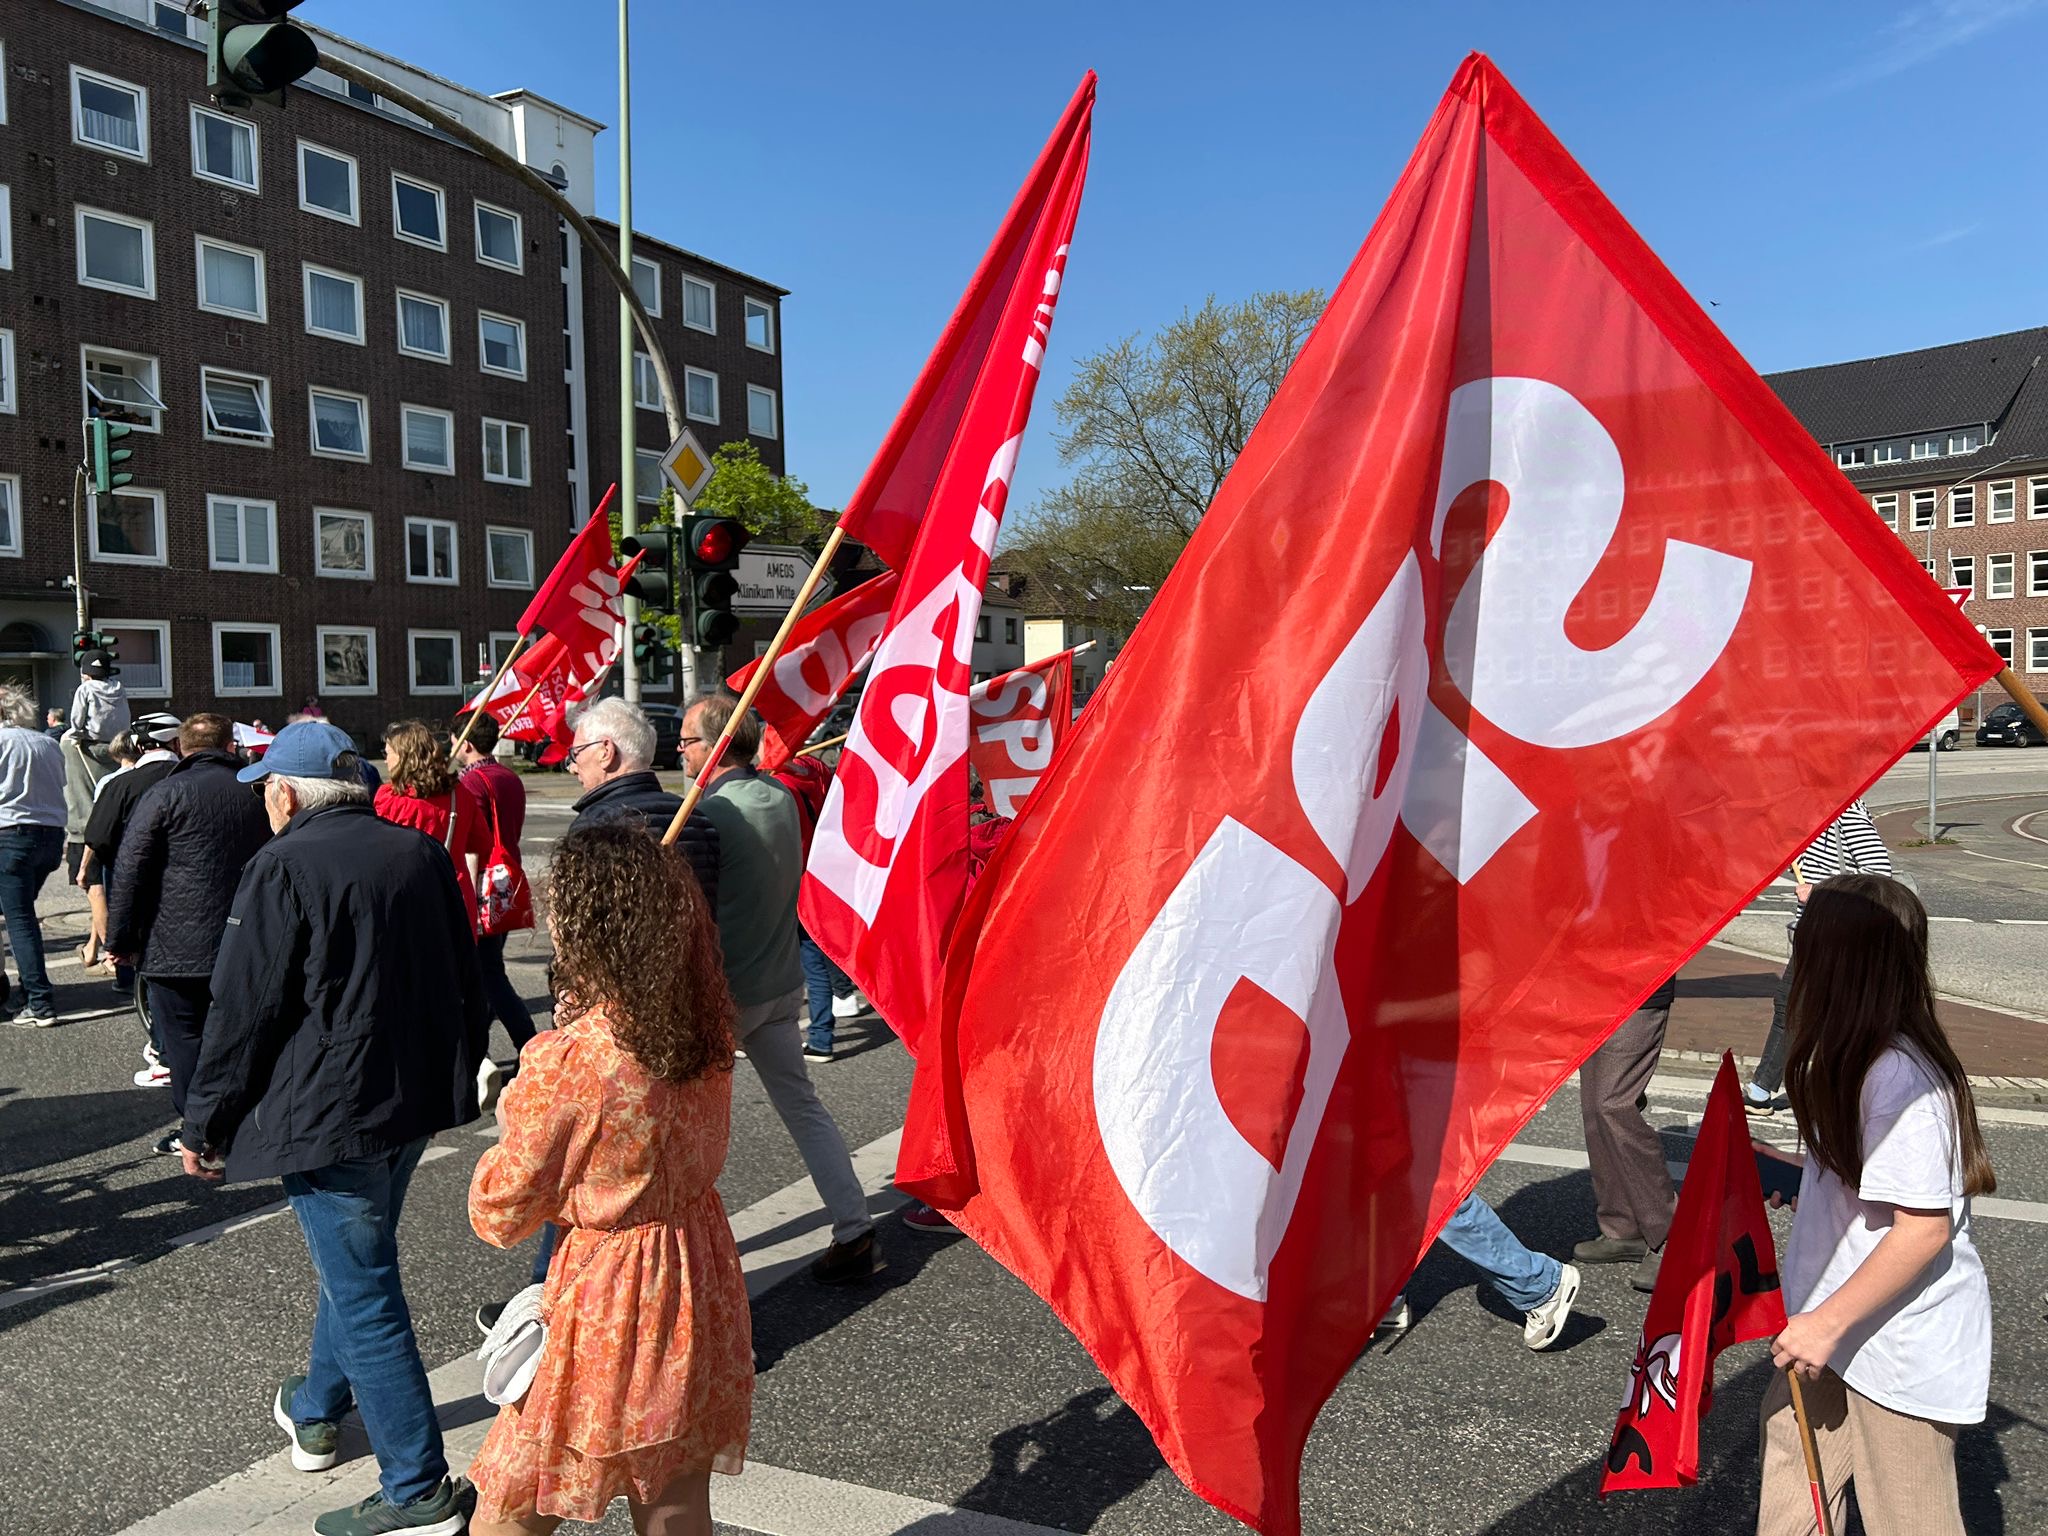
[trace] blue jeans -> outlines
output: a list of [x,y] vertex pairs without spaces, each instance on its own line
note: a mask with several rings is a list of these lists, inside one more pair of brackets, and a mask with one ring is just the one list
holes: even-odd
[[532,1018],[517,988],[509,979],[504,958],[509,934],[482,936],[477,941],[477,952],[483,979],[485,999],[495,1015],[504,1025],[517,1054],[536,1032]]
[[543,1224],[537,1252],[530,1274],[530,1284],[545,1284],[559,1236],[559,1229],[553,1222]]
[[1561,1276],[1561,1264],[1552,1257],[1529,1250],[1511,1232],[1488,1203],[1474,1193],[1454,1211],[1438,1235],[1440,1240],[1484,1273],[1511,1305],[1525,1313],[1546,1301],[1556,1292]]
[[283,1176],[284,1190],[305,1238],[320,1287],[307,1378],[288,1407],[296,1423],[340,1420],[352,1402],[358,1407],[380,1468],[380,1486],[386,1502],[400,1506],[432,1493],[448,1474],[440,1427],[401,1284],[395,1235],[407,1187],[427,1143],[423,1137],[391,1153]]
[[799,934],[801,964],[805,980],[808,1010],[806,1047],[827,1053],[833,1048],[835,1031],[832,1004],[834,996],[851,996],[853,989],[851,981],[834,961],[800,927]]
[[0,828],[0,916],[5,918],[8,940],[22,982],[26,1012],[41,1016],[55,1015],[55,994],[45,966],[43,939],[34,907],[37,896],[45,881],[64,861],[64,833],[62,827],[16,825]]

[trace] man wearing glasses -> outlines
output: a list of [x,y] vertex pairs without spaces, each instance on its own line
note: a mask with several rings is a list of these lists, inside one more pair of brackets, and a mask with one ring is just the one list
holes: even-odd
[[[621,698],[607,696],[589,707],[578,719],[566,765],[585,792],[575,803],[570,832],[623,815],[636,817],[656,837],[663,835],[681,802],[679,797],[663,788],[651,766],[655,743],[654,727],[640,708]],[[713,911],[718,906],[718,830],[701,808],[691,813],[676,842],[690,864]]]

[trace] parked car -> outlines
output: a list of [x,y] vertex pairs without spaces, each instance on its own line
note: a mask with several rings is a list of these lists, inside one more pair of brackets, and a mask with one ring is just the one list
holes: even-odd
[[682,732],[682,709],[674,705],[654,703],[643,703],[642,708],[655,730],[655,746],[652,765],[657,769],[675,769],[681,767],[680,740]]
[[2024,747],[2048,744],[2048,740],[2016,703],[2007,702],[1994,708],[1979,727],[1976,737],[1978,746],[2005,746]]
[[[1960,716],[1958,710],[1952,709],[1944,719],[1925,736],[1914,743],[1912,750],[1920,750],[1927,746],[1930,740],[1936,741],[1940,751],[1953,751],[1958,748],[1960,740]],[[1980,744],[1983,740],[1981,733],[1979,738]]]

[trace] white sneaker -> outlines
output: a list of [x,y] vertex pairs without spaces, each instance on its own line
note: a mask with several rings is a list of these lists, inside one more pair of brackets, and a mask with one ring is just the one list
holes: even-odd
[[1571,1313],[1573,1304],[1581,1286],[1581,1275],[1576,1267],[1568,1263],[1562,1265],[1558,1285],[1549,1298],[1527,1313],[1524,1328],[1524,1342],[1529,1349],[1541,1351],[1554,1343],[1561,1333]]
[[13,1022],[20,1026],[36,1028],[50,1028],[61,1022],[55,1014],[39,1014],[29,1010],[25,1010],[15,1016]]
[[1383,1319],[1375,1329],[1375,1337],[1405,1332],[1412,1324],[1412,1313],[1404,1293],[1396,1296]]
[[169,1088],[171,1081],[171,1076],[168,1068],[161,1065],[154,1065],[133,1073],[133,1084],[139,1088]]
[[495,1060],[487,1056],[480,1062],[476,1076],[480,1112],[488,1112],[494,1107],[504,1080],[504,1072]]
[[857,990],[846,997],[834,996],[832,1003],[832,1015],[836,1018],[854,1018],[867,1011],[871,1006],[865,996]]

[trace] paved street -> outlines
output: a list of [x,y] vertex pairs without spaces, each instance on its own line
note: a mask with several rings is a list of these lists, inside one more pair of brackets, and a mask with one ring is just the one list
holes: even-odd
[[[167,1095],[130,1088],[137,1031],[102,984],[81,984],[74,966],[59,1001],[83,1020],[50,1031],[0,1030],[0,1532],[54,1536],[216,1536],[308,1530],[310,1513],[361,1497],[375,1479],[358,1436],[333,1474],[292,1474],[269,1416],[268,1393],[303,1357],[314,1298],[303,1245],[272,1184],[206,1190],[148,1152],[169,1121]],[[761,1367],[749,1473],[714,1489],[722,1530],[794,1536],[1085,1531],[1161,1536],[1240,1530],[1193,1498],[1164,1470],[1144,1431],[1045,1307],[964,1239],[926,1239],[883,1216],[889,1268],[873,1285],[844,1292],[814,1287],[799,1266],[823,1241],[823,1220],[793,1149],[744,1063],[737,1067],[733,1143],[721,1187],[749,1270]],[[1754,1511],[1754,1409],[1767,1370],[1761,1344],[1725,1356],[1698,1488],[1596,1501],[1597,1470],[1646,1301],[1619,1270],[1592,1270],[1562,1350],[1534,1357],[1521,1348],[1519,1317],[1440,1248],[1410,1285],[1417,1324],[1392,1350],[1362,1358],[1321,1416],[1304,1468],[1311,1532],[1688,1532],[1738,1530]],[[1999,1195],[1979,1203],[1978,1240],[1991,1275],[1997,1341],[1990,1420],[1960,1442],[1967,1517],[1972,1532],[2048,1530],[2048,1106],[2011,1084],[1982,1097]],[[485,1123],[441,1136],[418,1175],[404,1225],[409,1294],[455,1454],[474,1447],[488,1419],[476,1387],[470,1311],[520,1285],[528,1255],[494,1252],[472,1238],[462,1209],[469,1174],[491,1131]],[[1480,1187],[1529,1243],[1559,1253],[1593,1229],[1575,1088],[1568,1086],[1533,1121]],[[1972,918],[1940,925],[1946,966],[1968,963],[1956,933],[1982,934],[1986,968],[2034,966],[2041,929],[1987,920],[2006,899],[2030,922],[2048,920],[2048,847],[2033,867],[1983,877],[1952,848],[1904,854],[1938,915]],[[817,1075],[882,1212],[909,1071],[904,1054],[871,1019],[856,1025],[849,1054]],[[2030,802],[2048,806],[2048,754],[1960,753],[1941,760],[1957,821],[1988,853],[2026,840],[2012,825]],[[1651,1095],[1670,1158],[1684,1162],[1710,1068],[1673,1054]],[[1693,1037],[1755,1029],[1769,996],[1687,988],[1673,1030]],[[529,822],[538,853],[566,826],[564,786],[552,782]],[[512,972],[530,999],[542,998],[542,949],[516,941]],[[1911,801],[1916,758],[1872,794],[1879,809]],[[75,902],[51,887],[52,931],[77,926]],[[2017,1039],[2036,1027],[2007,1017],[1994,1033]],[[1732,950],[1734,974],[1770,970]]]

